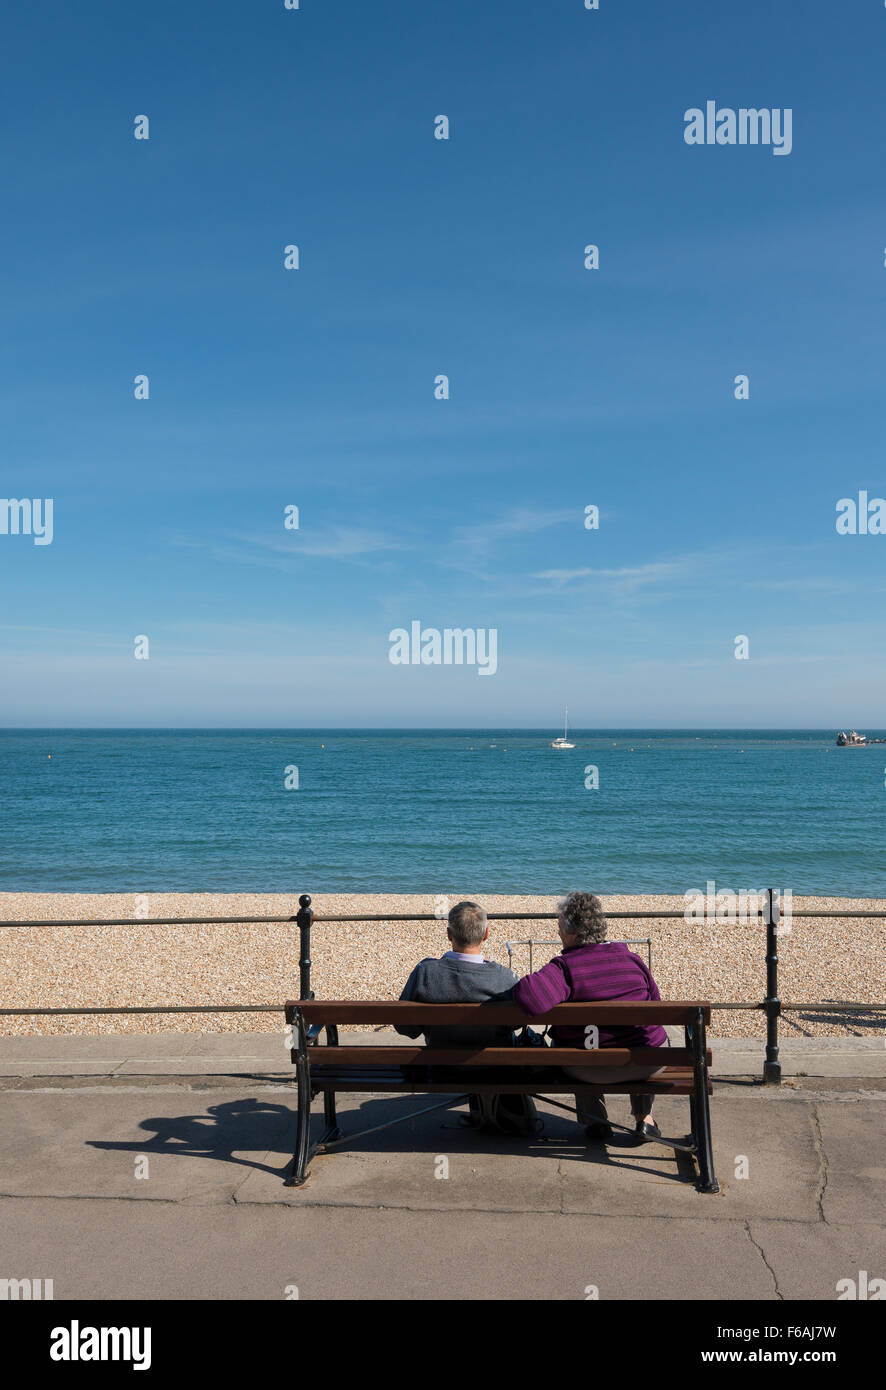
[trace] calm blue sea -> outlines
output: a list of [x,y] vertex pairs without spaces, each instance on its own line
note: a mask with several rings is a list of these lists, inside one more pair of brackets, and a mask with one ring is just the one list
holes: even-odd
[[[791,888],[795,893],[886,896],[886,748],[837,749],[833,732],[570,731],[574,751],[550,750],[551,731],[9,731],[0,733],[0,889],[87,891],[376,891],[557,893],[577,886],[603,892],[684,892],[713,880],[719,888]],[[585,768],[598,768],[599,789],[585,788]],[[298,768],[298,790],[285,789],[286,768]]]

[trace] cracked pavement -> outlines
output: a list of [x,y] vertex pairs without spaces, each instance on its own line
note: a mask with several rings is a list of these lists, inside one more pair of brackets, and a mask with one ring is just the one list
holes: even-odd
[[[697,1193],[690,1160],[660,1145],[588,1144],[572,1117],[541,1104],[545,1133],[530,1141],[483,1136],[460,1127],[456,1109],[435,1111],[347,1142],[313,1160],[309,1181],[299,1190],[282,1186],[295,1134],[291,1073],[199,1074],[194,1053],[190,1072],[147,1071],[94,1070],[68,1075],[23,1064],[0,1081],[0,1277],[53,1278],[56,1299],[275,1299],[296,1285],[300,1298],[410,1299],[458,1298],[783,1300],[836,1299],[839,1279],[886,1275],[884,1130],[886,1126],[886,1075],[838,1075],[796,1075],[776,1089],[745,1075],[716,1080],[712,1112],[719,1195]],[[338,1116],[346,1135],[420,1109],[436,1097],[342,1096]],[[681,1140],[688,1126],[688,1103],[680,1098],[662,1098],[655,1110],[664,1135]],[[613,1119],[626,1121],[627,1097],[608,1101]],[[322,1130],[322,1102],[314,1101],[315,1136]]]

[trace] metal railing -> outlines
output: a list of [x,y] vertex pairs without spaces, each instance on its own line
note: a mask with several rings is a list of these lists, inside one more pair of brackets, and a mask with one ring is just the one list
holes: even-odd
[[[53,928],[228,925],[296,923],[299,931],[299,986],[301,999],[312,999],[310,946],[313,923],[443,921],[436,913],[355,913],[314,915],[310,894],[299,896],[299,910],[293,917],[282,914],[255,916],[137,918],[72,920],[0,921],[0,928]],[[872,1013],[886,1011],[886,1004],[854,1003],[783,1003],[778,995],[778,942],[780,918],[779,890],[767,889],[762,907],[754,907],[752,914],[766,925],[766,995],[760,1002],[732,1001],[711,1004],[718,1011],[760,1010],[766,1013],[766,1046],[762,1080],[769,1085],[781,1083],[777,1021],[783,1012],[814,1009],[837,1013],[857,1010]],[[40,1008],[0,1008],[0,1016],[28,1016],[283,1012],[284,1005],[253,1004],[222,1005],[113,1006]],[[886,910],[792,910],[792,917],[815,919],[886,919]],[[686,920],[686,910],[606,911],[607,920]],[[528,921],[557,920],[558,912],[488,912],[487,920]],[[651,953],[651,940],[645,939]]]
[[[529,973],[533,973],[533,950],[534,946],[547,947],[556,947],[562,944],[559,940],[541,940],[534,938],[528,938],[523,940],[513,941],[506,941],[505,946],[507,951],[509,969],[513,966],[514,947],[529,946]],[[628,946],[637,945],[644,945],[647,950],[647,965],[652,971],[652,939],[648,937],[644,939],[624,940],[620,943]]]

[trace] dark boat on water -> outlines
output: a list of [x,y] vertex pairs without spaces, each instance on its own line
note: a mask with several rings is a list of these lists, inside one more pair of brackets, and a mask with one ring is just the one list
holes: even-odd
[[859,734],[852,729],[848,734],[845,732],[840,732],[836,739],[837,746],[844,747],[861,747],[886,744],[886,739],[869,738],[865,735]]

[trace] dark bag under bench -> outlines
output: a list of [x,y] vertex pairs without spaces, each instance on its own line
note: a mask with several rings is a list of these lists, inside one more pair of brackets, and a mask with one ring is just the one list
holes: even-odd
[[[298,1107],[296,1148],[286,1186],[299,1186],[306,1180],[310,1159],[342,1138],[336,1121],[336,1093],[402,1093],[460,1095],[497,1093],[542,1096],[574,1093],[579,1086],[601,1095],[633,1092],[690,1097],[690,1133],[687,1145],[670,1145],[693,1155],[699,1167],[698,1190],[709,1193],[719,1192],[713,1164],[709,1099],[711,1088],[706,1032],[711,1006],[705,1002],[574,1002],[562,1004],[531,1021],[513,1004],[429,1004],[399,1001],[320,1001],[315,999],[287,1002],[284,1015],[292,1036],[291,1057],[295,1066]],[[575,1047],[498,1046],[444,1049],[413,1045],[338,1045],[338,1025],[433,1027],[476,1024],[521,1028],[528,1022],[535,1024],[630,1026],[666,1025],[683,1026],[685,1047],[584,1049]],[[665,1068],[657,1078],[592,1084],[564,1075],[562,1067],[610,1068],[633,1065]],[[313,1148],[310,1144],[311,1100],[323,1093],[326,1130]],[[325,1030],[326,1044],[317,1043]]]

